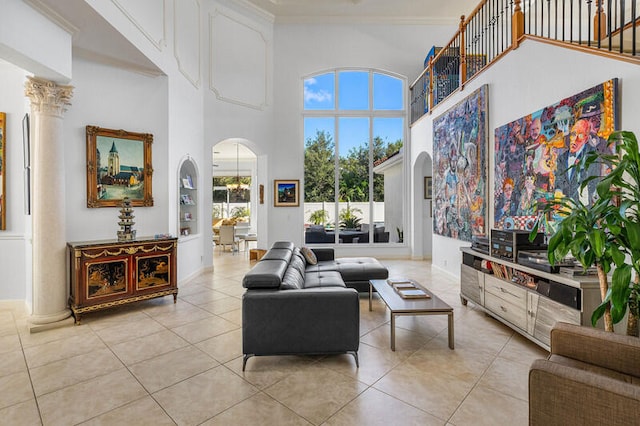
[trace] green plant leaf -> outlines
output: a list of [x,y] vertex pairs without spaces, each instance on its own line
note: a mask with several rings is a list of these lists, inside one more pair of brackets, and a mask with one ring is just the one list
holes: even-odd
[[627,234],[631,247],[636,249],[640,248],[640,223],[630,221],[626,221],[625,225],[626,231],[627,229]]
[[599,229],[597,229],[590,232],[589,239],[591,243],[591,247],[592,247],[595,253],[596,258],[601,258],[604,256],[605,242],[606,238],[603,231]]
[[591,323],[593,327],[596,327],[598,320],[602,318],[604,315],[608,304],[608,300],[605,300],[597,307],[594,310],[591,317]]
[[610,292],[611,310],[612,317],[614,324],[621,321],[625,315],[631,291],[631,265],[625,264],[615,269],[614,273],[613,273]]

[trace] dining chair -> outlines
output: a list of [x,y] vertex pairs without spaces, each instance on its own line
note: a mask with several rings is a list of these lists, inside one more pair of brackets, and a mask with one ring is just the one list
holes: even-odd
[[220,226],[219,239],[219,244],[222,248],[223,251],[227,245],[232,245],[232,252],[234,255],[236,251],[239,251],[240,238],[235,235],[235,230],[234,226],[230,225]]

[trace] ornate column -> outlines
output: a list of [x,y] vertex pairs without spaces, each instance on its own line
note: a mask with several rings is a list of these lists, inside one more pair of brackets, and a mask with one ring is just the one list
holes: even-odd
[[63,114],[72,96],[73,86],[62,86],[47,80],[29,77],[25,85],[25,95],[31,100],[32,128],[32,179],[33,291],[33,311],[28,323],[31,333],[72,323],[68,306],[68,292],[66,278],[66,219],[65,196],[65,164],[63,134]]

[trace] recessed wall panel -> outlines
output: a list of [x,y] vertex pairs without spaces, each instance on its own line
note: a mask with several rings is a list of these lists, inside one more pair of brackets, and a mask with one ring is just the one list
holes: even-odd
[[[210,18],[210,87],[216,94],[219,99],[253,108],[261,109],[266,106],[267,56],[267,48],[265,39],[260,32],[216,10]],[[233,43],[228,42],[233,39]]]

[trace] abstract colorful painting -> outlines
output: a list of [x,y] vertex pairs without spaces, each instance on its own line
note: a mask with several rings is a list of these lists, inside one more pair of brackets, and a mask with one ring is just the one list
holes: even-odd
[[593,164],[588,170],[580,171],[570,166],[580,163],[588,152],[611,152],[607,146],[607,138],[617,127],[617,79],[612,79],[498,128],[495,131],[495,149],[494,226],[498,229],[531,229],[537,216],[536,208],[537,202],[567,196],[588,204],[596,194],[594,180],[579,194],[580,184],[589,176],[606,174],[600,165]]
[[440,235],[471,242],[472,236],[485,235],[487,182],[486,152],[488,144],[487,85],[484,85],[433,121],[433,156],[434,174],[433,189],[434,211],[434,232]]

